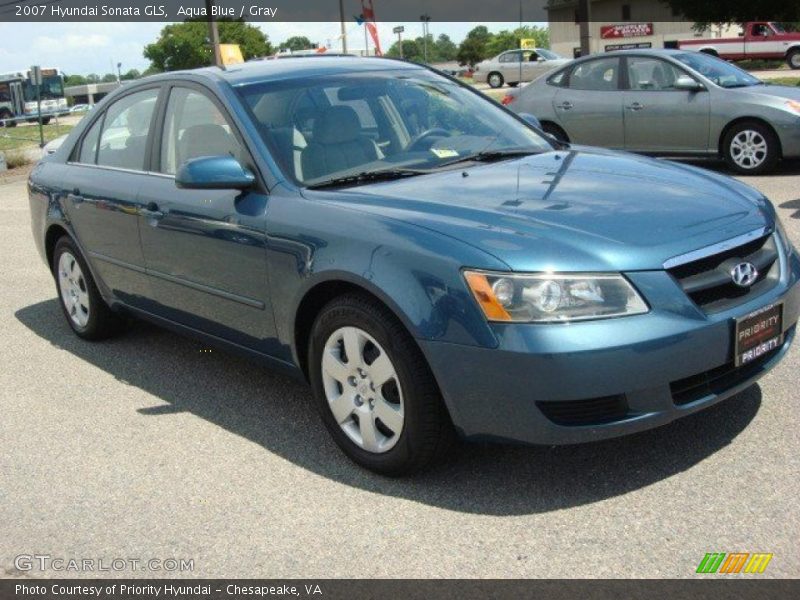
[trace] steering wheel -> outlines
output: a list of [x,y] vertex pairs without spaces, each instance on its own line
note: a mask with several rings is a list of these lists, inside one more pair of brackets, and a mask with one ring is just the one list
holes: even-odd
[[425,140],[429,137],[436,136],[450,137],[451,136],[450,132],[442,128],[437,127],[433,128],[430,128],[418,134],[411,140],[406,148],[406,151],[415,151],[427,149],[428,148],[418,148],[424,140]]

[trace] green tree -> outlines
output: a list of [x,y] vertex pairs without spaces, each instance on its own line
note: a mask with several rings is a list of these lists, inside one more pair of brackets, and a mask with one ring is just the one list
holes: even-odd
[[284,41],[280,46],[280,51],[296,51],[316,48],[317,44],[313,43],[305,36],[293,36]]
[[117,80],[117,75],[112,73],[107,73],[102,77],[101,82],[105,83],[116,82]]
[[[423,52],[421,44],[422,37],[419,44],[416,40],[411,40],[407,39],[402,41],[402,49],[403,47],[402,57],[407,60],[414,62],[423,62]],[[386,56],[398,58],[401,57],[399,42],[394,42],[386,53]]]
[[[160,71],[169,71],[195,68],[213,64],[213,55],[208,39],[208,24],[202,21],[187,21],[182,23],[170,24],[163,28],[157,41],[146,46],[143,53],[145,58],[151,61],[151,67]],[[256,27],[239,20],[220,20],[218,23],[220,42],[228,44],[239,44],[245,60],[271,54],[272,48],[266,35]]]
[[448,62],[456,59],[458,52],[458,48],[448,35],[442,33],[437,39],[434,45],[436,54],[439,60],[443,62]]
[[85,82],[88,83],[96,83],[100,82],[100,78],[97,74],[91,73],[85,77]]
[[466,65],[473,66],[485,58],[486,46],[492,37],[486,26],[481,25],[473,28],[459,46],[456,58],[461,65]]
[[121,75],[121,80],[132,80],[140,78],[142,75],[139,70],[135,69],[131,69]]
[[67,75],[64,80],[64,86],[70,86],[83,85],[87,83],[86,77],[81,75]]
[[536,47],[549,48],[549,30],[537,27],[525,26],[511,31],[505,30],[493,35],[486,46],[486,58],[495,56],[507,50],[515,49],[519,48],[522,39],[534,39]]
[[660,0],[672,8],[674,12],[687,20],[696,22],[700,28],[719,23],[743,23],[749,21],[765,19],[776,21],[795,22],[800,20],[800,3],[795,1],[777,0],[760,0],[756,2],[749,0]]

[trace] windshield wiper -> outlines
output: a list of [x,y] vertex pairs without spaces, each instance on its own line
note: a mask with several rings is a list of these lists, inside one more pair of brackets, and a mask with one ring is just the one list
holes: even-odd
[[461,163],[466,162],[490,162],[539,154],[543,152],[542,150],[533,150],[509,149],[507,150],[483,151],[461,157],[439,164],[434,168],[439,168]]
[[310,189],[322,189],[332,187],[351,185],[381,181],[388,181],[428,173],[428,171],[409,169],[388,169],[376,171],[367,171],[356,174],[339,177],[306,186]]

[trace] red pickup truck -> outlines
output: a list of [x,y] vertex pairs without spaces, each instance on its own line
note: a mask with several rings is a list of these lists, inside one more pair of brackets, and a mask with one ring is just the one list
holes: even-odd
[[744,25],[744,31],[737,38],[711,38],[687,40],[678,42],[679,48],[686,50],[704,52],[726,60],[763,59],[785,59],[792,69],[800,69],[800,33],[794,32],[788,32],[777,22],[749,22]]

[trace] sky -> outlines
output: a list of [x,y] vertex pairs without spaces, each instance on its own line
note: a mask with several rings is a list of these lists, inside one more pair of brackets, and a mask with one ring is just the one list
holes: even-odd
[[[0,23],[0,73],[27,68],[33,64],[49,67],[57,67],[67,74],[103,74],[116,71],[116,63],[122,63],[122,72],[135,68],[142,71],[150,65],[141,54],[145,45],[156,40],[165,23],[102,22],[84,23],[7,23]],[[314,42],[325,44],[329,41],[334,49],[339,50],[340,24],[323,22],[268,22],[257,24],[268,36],[272,44],[276,45],[293,35],[304,35]],[[434,38],[444,32],[448,35],[458,44],[473,27],[484,23],[492,32],[518,27],[518,23],[431,22],[428,29]],[[391,32],[394,26],[401,25],[405,27],[404,38],[422,36],[422,23],[386,23],[378,23],[382,47],[386,50],[398,37]],[[364,48],[364,28],[353,22],[348,25],[348,51],[357,52]]]

